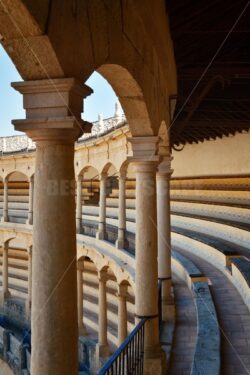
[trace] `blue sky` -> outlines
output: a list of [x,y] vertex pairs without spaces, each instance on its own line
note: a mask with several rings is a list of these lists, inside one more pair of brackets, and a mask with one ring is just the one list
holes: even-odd
[[[26,117],[22,106],[22,96],[17,92],[11,88],[10,83],[14,81],[20,81],[21,78],[12,62],[0,44],[0,136],[19,134],[13,130],[14,129],[11,123],[11,119],[20,119]],[[93,94],[85,100],[84,109],[84,120],[93,121],[97,120],[98,114],[102,114],[104,118],[113,116],[115,109],[116,96],[110,85],[98,73],[94,73],[86,83],[94,90],[94,94]]]

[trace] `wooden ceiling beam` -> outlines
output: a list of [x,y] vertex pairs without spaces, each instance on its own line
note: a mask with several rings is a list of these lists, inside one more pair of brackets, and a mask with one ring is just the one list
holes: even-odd
[[246,128],[250,128],[250,120],[249,122],[237,121],[203,121],[193,120],[191,121],[190,121],[188,129],[189,128],[195,127],[200,128],[208,127],[207,128],[225,127],[238,129]]

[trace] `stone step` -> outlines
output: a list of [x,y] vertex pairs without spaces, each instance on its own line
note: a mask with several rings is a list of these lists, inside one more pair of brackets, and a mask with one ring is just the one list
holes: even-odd
[[221,204],[225,203],[232,204],[237,204],[246,206],[250,206],[250,195],[248,191],[223,191],[201,190],[179,190],[170,190],[170,195],[171,199],[176,200],[192,201],[209,202],[216,202]]
[[171,179],[170,184],[171,189],[197,189],[195,190],[203,189],[208,190],[206,189],[217,190],[250,190],[250,178],[242,177],[231,177],[229,178],[212,178],[186,179],[180,178],[182,179]]

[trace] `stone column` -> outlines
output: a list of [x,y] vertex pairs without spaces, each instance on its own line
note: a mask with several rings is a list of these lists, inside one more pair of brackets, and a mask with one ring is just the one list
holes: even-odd
[[24,106],[26,110],[26,120],[13,120],[16,130],[23,131],[36,143],[36,151],[34,197],[34,207],[32,277],[32,315],[31,319],[32,339],[31,373],[37,375],[51,374],[56,375],[78,375],[78,335],[77,310],[76,237],[75,204],[74,147],[75,140],[81,135],[84,124],[80,119],[83,103],[83,98],[90,94],[91,90],[85,86],[84,87],[73,78],[13,83],[13,87],[24,95]]
[[77,178],[77,190],[76,209],[76,227],[77,233],[79,233],[81,232],[82,224],[82,179],[83,177],[81,173]]
[[26,316],[29,317],[31,316],[31,312],[32,294],[32,246],[29,246],[28,250],[27,248],[28,258],[28,294],[26,302]]
[[105,239],[106,229],[106,191],[107,179],[107,175],[106,173],[102,173],[100,177],[100,190],[99,209],[99,216],[98,231],[96,235],[97,238],[103,240]]
[[117,339],[118,346],[120,346],[128,335],[127,326],[127,290],[128,286],[125,284],[120,284],[119,287],[117,295],[118,301],[118,341]]
[[8,217],[8,178],[6,177],[3,182],[4,187],[3,200],[3,215],[1,221],[4,222],[8,222],[9,218]]
[[33,225],[33,205],[34,181],[34,176],[31,176],[29,180],[29,206],[28,217],[27,224]]
[[79,335],[81,336],[85,336],[87,332],[83,322],[83,261],[81,262],[78,261],[77,268],[77,282],[78,302],[78,327]]
[[107,298],[106,283],[108,278],[106,270],[103,270],[98,273],[99,283],[99,319],[98,323],[99,325],[98,340],[99,354],[101,357],[105,357],[109,355],[110,353],[108,345],[107,334]]
[[145,327],[145,342],[144,346],[145,356],[145,374],[163,374],[163,360],[164,356],[160,347],[159,335],[158,302],[158,275],[157,252],[157,225],[156,202],[156,170],[159,158],[156,156],[158,137],[136,137],[129,140],[132,144],[133,157],[129,158],[134,166],[136,178],[136,259],[135,273],[136,277],[135,306],[136,317],[139,319],[148,318]]
[[119,176],[119,207],[118,212],[119,216],[118,233],[118,238],[116,242],[116,246],[119,250],[124,248],[125,237],[126,227],[126,174],[122,171],[120,171]]
[[2,265],[2,293],[1,304],[3,304],[6,298],[10,297],[10,294],[8,286],[8,253],[9,245],[8,241],[6,242],[4,242],[3,246]]
[[158,240],[158,277],[161,283],[162,287],[163,316],[165,315],[164,310],[165,310],[164,305],[168,305],[172,302],[171,293],[171,226],[170,221],[171,217],[170,208],[170,177],[172,172],[171,169],[171,157],[165,157],[159,165],[157,175],[157,218]]

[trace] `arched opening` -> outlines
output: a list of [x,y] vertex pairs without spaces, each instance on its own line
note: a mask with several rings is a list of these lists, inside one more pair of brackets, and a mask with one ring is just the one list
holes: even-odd
[[[110,99],[113,100],[117,97],[119,99],[118,106],[117,105],[113,116],[105,119],[101,116],[94,124],[92,134],[97,134],[98,130],[101,131],[116,127],[126,118],[133,136],[150,136],[154,135],[154,130],[151,123],[148,111],[141,88],[127,69],[117,64],[103,64],[96,70],[106,81],[106,85],[109,84],[105,89],[100,91],[100,98],[96,103],[101,107],[107,103]],[[84,118],[91,121],[91,118],[87,108],[94,101],[95,91],[99,91],[92,84],[96,85],[96,80],[92,81],[92,77],[96,77],[96,73],[95,71],[85,83],[94,89],[94,94],[85,100],[85,109]],[[118,107],[120,102],[122,110]],[[102,88],[105,87],[104,82]],[[123,111],[126,116],[124,118]],[[102,82],[101,79],[98,83]]]
[[111,194],[112,196],[113,189],[118,189],[118,171],[116,167],[113,163],[109,162],[104,165],[104,166],[102,170],[101,175],[104,174],[107,176],[107,190],[106,192],[108,198]]
[[83,168],[79,174],[80,175],[82,176],[82,204],[85,206],[94,206],[98,204],[99,198],[99,173],[97,169],[91,166],[87,166]]
[[79,371],[88,369],[92,373],[96,372],[97,363],[96,352],[96,343],[98,340],[98,290],[99,286],[97,265],[87,256],[81,256],[77,261],[77,272],[78,316],[78,327],[80,339],[79,340]]
[[5,313],[8,317],[17,322],[19,326],[24,328],[27,323],[27,318],[25,305],[28,293],[28,284],[29,280],[28,263],[27,242],[24,238],[17,236],[17,237],[6,240],[1,248],[1,268],[0,266],[1,274],[2,286],[3,300],[2,300]]
[[8,221],[16,223],[25,223],[28,217],[29,201],[29,181],[28,176],[21,172],[17,171],[12,171],[14,172],[9,173],[5,178],[7,185],[7,189],[8,195],[7,193],[8,205]]
[[107,328],[108,334],[107,334],[109,346],[109,347],[113,352],[115,350],[117,345],[116,344],[117,331],[118,329],[117,322],[118,306],[116,293],[117,291],[117,280],[115,274],[110,266],[105,270],[106,272],[107,280],[106,284],[107,296]]
[[77,204],[76,203],[77,211],[77,220],[80,222],[76,225],[79,225],[78,232],[95,238],[97,232],[99,207],[100,188],[99,171],[95,168],[89,165],[83,168],[78,175],[77,180],[77,194],[76,198]]
[[119,193],[118,171],[114,163],[109,162],[104,165],[101,173],[101,177],[103,175],[107,177],[105,177],[106,191],[105,195],[106,215],[106,234],[105,238],[112,243],[116,243],[118,232],[118,203],[117,198]]

